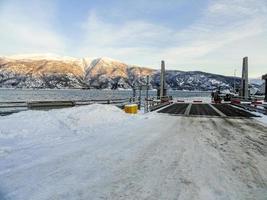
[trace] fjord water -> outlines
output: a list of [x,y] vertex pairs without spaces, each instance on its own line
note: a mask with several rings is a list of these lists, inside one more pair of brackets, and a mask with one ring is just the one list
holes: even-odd
[[[132,96],[132,90],[99,90],[93,89],[89,90],[69,89],[53,89],[49,90],[39,89],[0,89],[0,102],[21,101],[43,101],[48,100],[46,101],[53,100],[80,100],[111,99],[115,99],[128,98]],[[168,95],[172,96],[175,98],[182,98],[203,97],[209,97],[211,92],[195,91],[178,91],[172,90],[168,91]],[[149,90],[149,97],[156,96],[156,90]],[[144,97],[146,92],[142,90],[142,96]],[[140,94],[137,90],[137,96]]]

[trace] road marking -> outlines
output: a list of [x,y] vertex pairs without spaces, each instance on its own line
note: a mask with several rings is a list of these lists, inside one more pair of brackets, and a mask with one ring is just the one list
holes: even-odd
[[208,104],[212,109],[222,117],[227,117],[227,116],[215,107],[211,104]]
[[183,114],[188,116],[190,112],[192,104],[191,102],[187,107],[185,111],[186,112]]

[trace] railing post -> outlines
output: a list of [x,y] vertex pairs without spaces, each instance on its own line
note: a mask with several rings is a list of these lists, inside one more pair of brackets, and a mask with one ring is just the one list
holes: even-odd
[[139,111],[141,108],[141,100],[142,96],[141,98],[142,90],[142,86],[140,84],[139,89],[139,104],[138,102]]
[[134,82],[133,89],[133,102],[137,101],[136,100],[136,86]]

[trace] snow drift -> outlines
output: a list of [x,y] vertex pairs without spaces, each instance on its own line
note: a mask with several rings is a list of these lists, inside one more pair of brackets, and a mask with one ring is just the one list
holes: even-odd
[[60,199],[151,199],[210,200],[218,199],[243,200],[250,199],[265,200],[267,195],[267,139],[266,126],[252,119],[201,118],[172,116],[156,113],[129,115],[116,107],[107,105],[91,105],[88,106],[46,111],[27,111],[0,118],[0,199],[22,200],[27,199],[37,200]]

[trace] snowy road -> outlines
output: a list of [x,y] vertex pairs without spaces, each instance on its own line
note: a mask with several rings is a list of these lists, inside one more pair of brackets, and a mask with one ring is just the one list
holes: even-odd
[[208,200],[221,199],[244,200],[248,199],[267,200],[267,127],[251,119],[204,118],[171,116],[164,114],[153,113],[146,115],[129,116],[119,110],[109,106],[94,105],[85,107],[45,112],[30,111],[0,118],[0,199],[30,200],[55,199],[150,199]]

